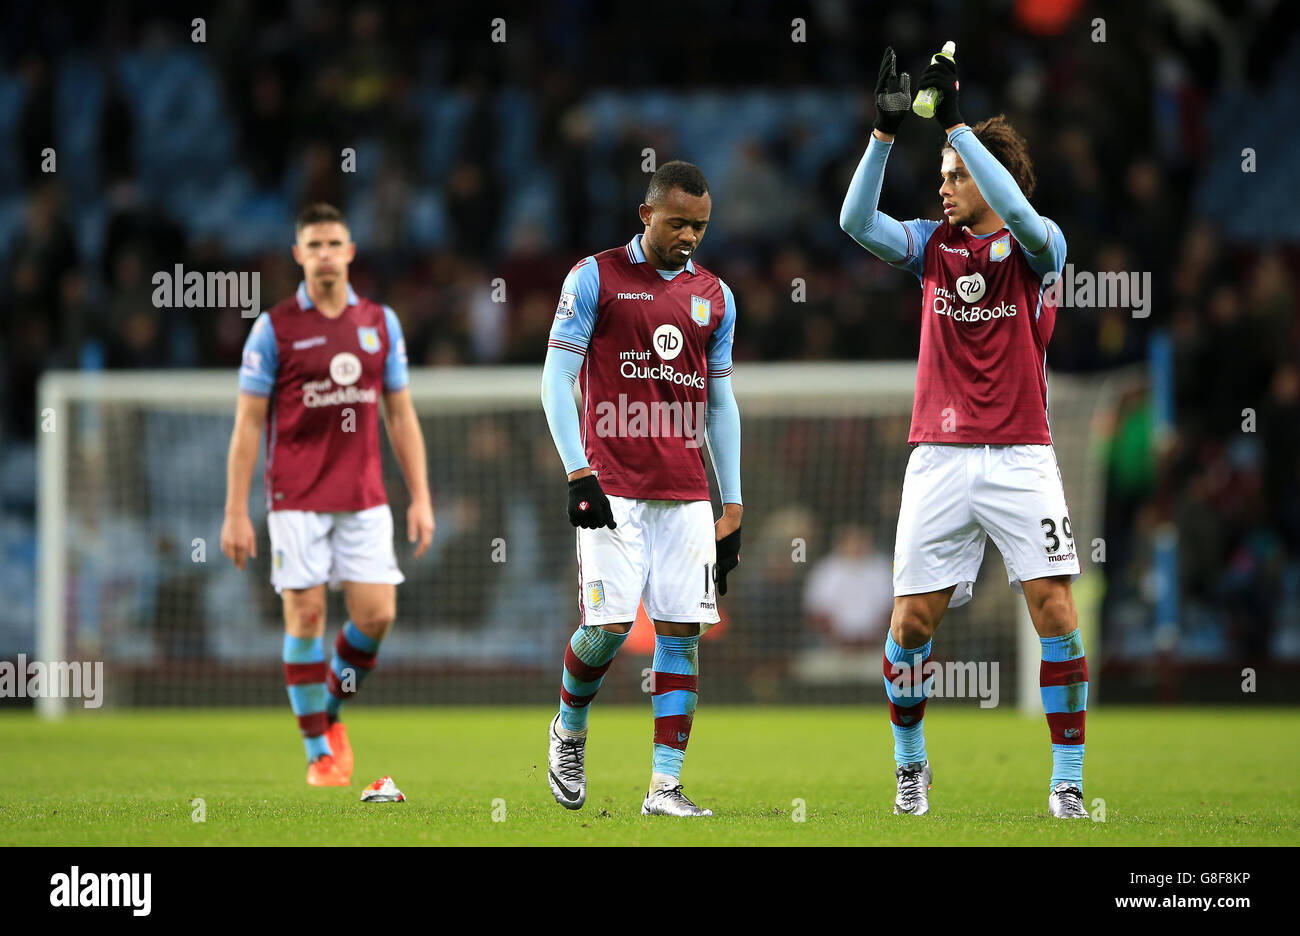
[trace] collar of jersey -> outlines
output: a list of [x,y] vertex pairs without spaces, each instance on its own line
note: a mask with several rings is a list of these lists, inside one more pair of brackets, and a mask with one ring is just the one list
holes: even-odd
[[984,240],[994,237],[1005,231],[1009,231],[1008,227],[1005,224],[1003,227],[996,231],[983,235],[975,234],[965,227],[961,229],[963,234],[977,239]]
[[[635,264],[646,262],[646,257],[641,245],[641,237],[644,235],[638,234],[626,246],[630,261]],[[688,259],[684,269],[695,276],[696,271],[693,263],[693,259]]]
[[[314,305],[310,299],[305,285],[305,281],[300,281],[296,296],[298,303],[303,310],[313,309]],[[358,303],[358,297],[349,283],[347,290],[347,304],[352,307]]]

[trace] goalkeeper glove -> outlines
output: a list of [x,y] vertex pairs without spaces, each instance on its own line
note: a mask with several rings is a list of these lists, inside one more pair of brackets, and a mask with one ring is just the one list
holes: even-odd
[[899,75],[896,70],[896,55],[892,47],[887,47],[881,63],[875,93],[875,101],[877,112],[874,128],[885,134],[894,135],[911,108],[911,81],[909,73],[905,72]]
[[591,474],[568,482],[568,499],[567,512],[570,523],[574,526],[589,529],[616,528],[610,503],[600,486],[595,474]]
[[935,117],[940,127],[946,130],[951,127],[965,122],[958,109],[958,98],[959,84],[955,62],[945,55],[937,55],[918,81],[917,92],[930,88],[936,88],[940,93],[935,106]]
[[718,596],[725,596],[727,592],[726,576],[738,566],[741,540],[741,530],[739,526],[734,531],[716,542],[716,572],[715,579]]

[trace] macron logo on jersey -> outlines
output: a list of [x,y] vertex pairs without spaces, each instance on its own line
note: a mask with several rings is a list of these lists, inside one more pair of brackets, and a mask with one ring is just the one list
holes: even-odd
[[644,292],[632,293],[621,292],[617,293],[617,299],[622,300],[637,300],[652,301],[655,299],[654,295],[643,291]]

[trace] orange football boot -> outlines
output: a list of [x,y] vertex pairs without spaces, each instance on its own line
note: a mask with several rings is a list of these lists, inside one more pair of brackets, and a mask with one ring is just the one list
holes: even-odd
[[310,763],[306,777],[308,784],[314,786],[348,786],[350,782],[350,777],[340,772],[333,756],[325,755]]
[[353,771],[354,759],[344,722],[336,721],[327,729],[326,736],[334,758],[336,770],[349,781]]

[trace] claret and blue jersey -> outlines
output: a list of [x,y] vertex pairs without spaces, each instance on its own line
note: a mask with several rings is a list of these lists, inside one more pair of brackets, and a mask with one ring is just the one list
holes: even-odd
[[386,503],[378,438],[380,396],[408,386],[406,350],[399,321],[392,309],[357,295],[349,286],[345,310],[336,318],[325,317],[314,307],[303,283],[295,295],[258,317],[245,343],[239,381],[241,393],[268,397],[266,491],[268,510],[357,511]]
[[[673,500],[707,500],[709,495],[702,448],[705,436],[714,453],[724,502],[740,503],[739,466],[739,421],[730,384],[737,303],[724,281],[691,260],[679,271],[660,270],[647,261],[639,235],[625,245],[582,259],[566,275],[550,335],[544,389],[547,412],[566,473],[589,465],[597,473],[605,493],[635,498]],[[574,378],[580,379],[584,405],[581,423],[572,417],[571,386]]]
[[981,192],[1007,226],[983,236],[948,223],[921,219],[899,222],[876,209],[890,144],[873,138],[853,180],[841,216],[841,226],[862,245],[887,262],[918,277],[922,284],[921,335],[910,442],[997,444],[1051,444],[1047,413],[1046,351],[1054,327],[1056,307],[1049,274],[1060,274],[1065,262],[1066,241],[1056,223],[1035,213],[1009,174],[979,142],[967,126],[954,131],[949,140],[979,183]]

